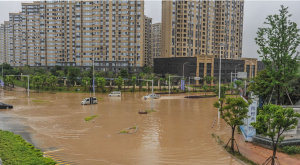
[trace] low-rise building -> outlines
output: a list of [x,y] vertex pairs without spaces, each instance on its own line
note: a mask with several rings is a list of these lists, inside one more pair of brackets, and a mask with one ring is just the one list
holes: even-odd
[[[190,83],[202,83],[202,81],[196,82],[192,81],[194,77],[198,77],[202,78],[208,76],[214,77],[218,82],[219,76],[220,59],[214,58],[214,56],[200,55],[195,56],[197,57],[188,57],[166,58],[158,58],[154,59],[154,73],[159,74],[163,76],[168,73],[170,74],[174,74],[179,76],[183,76],[183,69],[184,71],[184,76],[192,79]],[[257,72],[264,69],[263,63],[256,58],[242,58],[241,60],[225,59],[221,59],[221,82],[226,83],[231,82],[231,78],[234,79],[235,77],[235,73],[240,72],[247,72],[247,79],[257,75]]]

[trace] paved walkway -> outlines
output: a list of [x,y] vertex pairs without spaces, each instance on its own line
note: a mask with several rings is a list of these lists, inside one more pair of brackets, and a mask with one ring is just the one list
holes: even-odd
[[[253,143],[245,142],[243,135],[236,134],[236,138],[239,149],[242,154],[243,155],[254,162],[260,164],[264,163],[272,154],[273,153],[272,150],[268,149],[258,146],[251,144]],[[280,165],[300,165],[300,160],[298,159],[293,158],[290,156],[286,154],[279,152],[277,152],[276,155],[280,163]]]

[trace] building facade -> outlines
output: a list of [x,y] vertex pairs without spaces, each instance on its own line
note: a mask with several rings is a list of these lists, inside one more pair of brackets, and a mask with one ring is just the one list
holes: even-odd
[[151,33],[152,49],[152,58],[161,58],[161,23],[154,23],[156,24],[152,24]]
[[10,23],[9,21],[5,21],[4,23],[0,25],[0,47],[1,59],[1,63],[5,63],[3,62],[9,63],[11,59],[11,55],[10,57],[11,51],[11,38]]
[[210,1],[200,0],[192,1],[174,0],[172,1],[162,1],[162,31],[161,54],[162,58],[175,57],[192,57],[196,55],[210,55],[219,58],[221,53],[221,58],[230,59],[242,59],[243,22],[244,0],[238,1],[233,0],[223,1]]
[[152,64],[152,52],[151,54],[152,49],[151,34],[152,28],[151,30],[152,26],[152,18],[145,16],[144,17],[144,29],[145,37],[144,37],[145,39],[144,44],[145,42],[144,54],[145,66],[150,66],[151,68]]
[[1,53],[1,58],[9,60],[8,62],[14,66],[22,66],[26,64],[33,66],[39,66],[49,68],[56,65],[65,66],[75,66],[85,69],[89,69],[94,63],[95,69],[100,70],[117,72],[123,68],[127,68],[132,72],[136,72],[145,65],[144,50],[144,1],[124,0],[120,1],[116,0],[108,1],[88,1],[78,0],[66,1],[56,0],[46,1],[42,1],[31,3],[22,3],[22,13],[10,13],[11,35],[10,41],[2,37],[5,42],[13,42],[13,52],[9,52],[12,59],[7,58],[5,53]]
[[[163,76],[168,73],[168,74],[172,74],[176,75],[181,76],[183,75],[183,69],[184,71],[184,76],[193,79],[194,77],[198,77],[202,78],[206,76],[214,77],[217,81],[219,79],[219,75],[220,59],[216,58],[213,56],[202,55],[198,55],[194,57],[163,58],[158,58],[154,59],[154,73],[159,74]],[[231,82],[231,78],[235,78],[235,73],[240,72],[247,72],[247,78],[250,78],[256,76],[258,71],[262,70],[265,68],[262,62],[257,60],[256,58],[242,58],[241,60],[227,59],[221,59],[221,79],[222,83],[226,83]],[[190,81],[193,83],[202,83],[198,82]]]

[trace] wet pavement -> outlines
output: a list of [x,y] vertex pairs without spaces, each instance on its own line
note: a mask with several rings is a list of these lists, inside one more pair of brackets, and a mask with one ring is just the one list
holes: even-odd
[[[96,94],[96,97],[104,99],[98,99],[98,104],[94,105],[92,110],[90,105],[80,105],[81,101],[91,94],[75,93],[58,93],[54,94],[42,93],[30,93],[30,98],[26,99],[27,93],[8,91],[0,91],[0,101],[11,104],[15,107],[11,110],[0,110],[0,128],[4,130],[9,130],[22,135],[25,139],[44,151],[46,155],[58,160],[60,164],[159,164],[230,164],[234,165],[239,163],[221,149],[212,138],[210,134],[214,133],[218,135],[225,141],[229,140],[231,129],[222,120],[218,119],[213,129],[211,126],[217,116],[217,109],[212,107],[217,98],[195,99],[184,99],[185,94],[161,95],[161,99],[154,100],[154,108],[158,111],[145,115],[138,114],[139,110],[151,109],[151,99],[143,100],[143,96],[149,93],[123,93],[121,98],[115,97],[108,97],[108,94]],[[116,134],[118,132],[134,126],[138,126],[138,131],[133,134]],[[100,114],[93,121],[88,122],[84,121],[84,118],[91,115]],[[31,101],[37,100],[50,101],[41,103]]]

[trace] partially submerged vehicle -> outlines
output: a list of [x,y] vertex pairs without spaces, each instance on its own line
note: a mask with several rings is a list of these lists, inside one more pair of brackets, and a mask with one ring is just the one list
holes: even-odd
[[[81,105],[88,105],[92,102],[90,102],[90,98],[85,98],[81,103]],[[97,98],[95,97],[93,97],[93,104],[97,104]]]
[[148,94],[150,95],[144,96],[144,98],[145,100],[149,98],[157,99],[160,98],[160,95],[152,94]]
[[9,104],[7,104],[0,102],[0,109],[4,109],[13,108],[13,106]]
[[119,91],[114,91],[112,92],[107,96],[112,97],[121,97],[121,92]]

